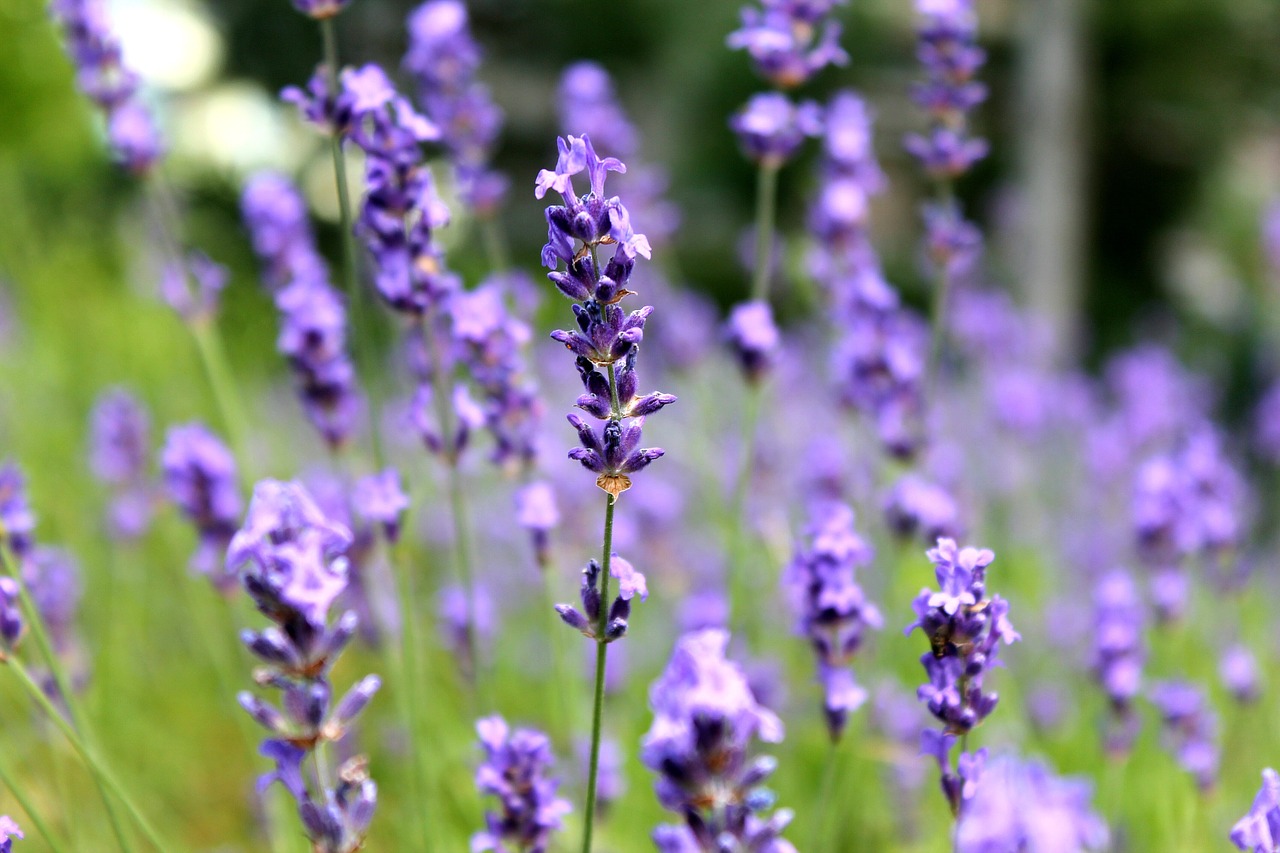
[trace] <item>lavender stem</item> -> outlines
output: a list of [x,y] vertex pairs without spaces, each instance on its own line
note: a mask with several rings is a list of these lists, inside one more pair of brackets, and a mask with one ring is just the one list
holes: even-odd
[[[350,316],[353,350],[365,392],[368,405],[370,445],[375,471],[384,469],[384,458],[380,430],[380,408],[375,372],[365,328],[365,294],[359,285],[351,203],[341,134],[335,132],[331,137],[331,149],[339,207],[340,229],[342,236],[342,275]],[[335,22],[332,16],[319,20],[324,46],[324,59],[329,93],[339,92],[338,70],[339,62]]]
[[758,174],[755,219],[756,236],[755,247],[755,268],[753,272],[752,297],[754,301],[767,302],[769,293],[772,254],[776,217],[778,173],[781,165],[767,160],[761,163]]
[[[593,709],[592,734],[586,810],[584,814],[584,829],[582,853],[590,853],[596,808],[598,767],[600,750],[606,664],[608,643],[606,636],[609,607],[601,605],[599,613],[596,634],[597,649]],[[603,543],[601,591],[600,598],[602,602],[609,602],[609,579],[615,500],[613,496],[606,494],[606,502]],[[609,365],[609,375],[611,390],[616,404],[617,397],[614,379],[614,366]]]
[[0,780],[13,796],[15,800],[25,812],[28,818],[43,838],[52,853],[63,853],[64,849],[60,843],[49,829],[43,818],[30,799],[26,796],[21,787],[15,784],[4,762],[0,759]]

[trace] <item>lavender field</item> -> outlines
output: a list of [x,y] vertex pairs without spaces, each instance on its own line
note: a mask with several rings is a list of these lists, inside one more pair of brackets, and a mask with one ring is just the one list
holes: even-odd
[[1273,622],[1280,572],[1280,19],[1271,0],[1116,0],[1103,9],[1063,0],[626,0],[4,0],[0,8],[0,694],[0,851],[628,853],[1280,851],[1280,633]]

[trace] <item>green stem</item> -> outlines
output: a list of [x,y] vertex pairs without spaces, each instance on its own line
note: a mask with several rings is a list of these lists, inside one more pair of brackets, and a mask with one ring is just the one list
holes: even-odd
[[764,162],[760,166],[758,175],[755,220],[756,233],[755,258],[751,296],[754,301],[767,301],[769,294],[772,252],[776,218],[776,204],[779,164]]
[[20,786],[16,785],[5,763],[0,759],[0,780],[9,790],[36,830],[44,839],[52,853],[63,853],[63,847],[50,830],[42,816]]
[[[612,495],[606,495],[606,505],[604,526],[600,607],[596,629],[597,648],[593,708],[592,734],[586,809],[584,815],[584,829],[582,853],[590,853],[596,812],[597,783],[602,723],[607,651],[606,632],[610,607],[609,596],[609,585],[615,500]],[[614,387],[614,369],[610,364],[610,385]]]
[[431,799],[427,794],[429,788],[426,769],[423,761],[426,750],[419,748],[420,723],[416,698],[418,685],[421,681],[419,674],[416,596],[411,568],[401,545],[391,546],[393,568],[401,610],[400,664],[401,676],[400,696],[401,706],[409,736],[412,765],[410,777],[410,795],[420,818],[421,842],[424,850],[431,849],[431,824],[428,815],[428,805]]
[[[362,385],[368,400],[370,445],[376,471],[384,467],[384,455],[380,432],[380,401],[377,393],[376,370],[373,352],[370,347],[364,292],[359,283],[357,268],[357,251],[354,238],[352,208],[341,134],[334,133],[330,143],[339,206],[340,228],[342,239],[342,276],[349,310],[354,354]],[[324,47],[324,63],[329,92],[338,92],[338,78],[339,60],[336,29],[333,17],[321,19],[320,26]]]
[[[60,658],[53,646],[44,623],[43,617],[31,596],[22,573],[22,568],[6,546],[0,548],[0,569],[11,575],[18,588],[20,604],[40,654],[45,659],[56,688],[66,708],[73,725],[88,737],[88,728]],[[128,853],[133,847],[121,823],[109,796],[99,780],[95,779],[95,783],[103,802],[112,829],[120,848]]]
[[826,759],[815,810],[812,813],[814,817],[808,849],[814,853],[822,849],[826,833],[823,831],[829,822],[825,819],[829,811],[829,803],[835,787],[839,741],[832,741],[829,747]]
[[[939,264],[935,280],[931,303],[930,324],[931,330],[930,343],[925,370],[925,392],[928,398],[932,399],[937,372],[946,337],[946,311],[951,283],[950,274],[945,264]],[[941,205],[951,205],[955,203],[954,188],[950,180],[940,180],[937,185],[936,197]]]
[[753,596],[753,585],[746,566],[747,525],[745,517],[747,496],[750,489],[758,431],[758,423],[764,395],[762,385],[756,381],[747,387],[741,454],[736,475],[735,483],[729,506],[728,551],[730,559],[728,564],[731,608],[731,616],[741,630],[749,645],[755,640],[756,628],[751,600]]
[[249,472],[250,461],[247,454],[247,423],[237,395],[220,336],[211,317],[189,324],[213,394],[236,458],[242,483],[249,489],[253,485]]
[[122,804],[155,849],[164,853],[179,849],[163,841],[149,820],[145,817],[126,793],[124,788],[108,767],[88,745],[54,705],[17,656],[11,655],[6,661],[32,699],[37,703],[84,761],[92,773]]

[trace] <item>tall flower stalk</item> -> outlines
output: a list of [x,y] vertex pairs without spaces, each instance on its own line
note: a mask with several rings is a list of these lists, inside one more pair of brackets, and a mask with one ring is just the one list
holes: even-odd
[[[564,204],[547,207],[548,241],[542,251],[542,263],[553,271],[547,275],[561,293],[572,300],[577,329],[553,331],[552,336],[572,353],[585,390],[575,404],[589,416],[604,423],[601,430],[576,413],[567,416],[582,442],[568,454],[596,475],[596,485],[606,493],[601,561],[591,561],[583,572],[580,610],[568,604],[556,605],[564,621],[597,644],[591,743],[582,851],[590,853],[594,826],[608,645],[625,635],[634,596],[648,597],[644,576],[613,552],[614,513],[619,496],[632,486],[631,476],[664,454],[660,448],[639,448],[645,417],[676,401],[673,395],[656,392],[638,396],[637,356],[650,306],[626,314],[618,303],[632,292],[626,288],[637,258],[651,256],[647,239],[633,230],[627,209],[618,198],[603,194],[607,172],[625,173],[626,166],[615,158],[599,158],[587,136],[558,138],[558,159],[554,169],[539,172],[534,195],[541,200],[549,190],[560,194]],[[590,192],[581,198],[574,192],[573,177],[583,172],[589,177]],[[602,270],[599,263],[600,246],[614,246],[614,254]],[[610,601],[610,578],[619,580],[619,595]]]

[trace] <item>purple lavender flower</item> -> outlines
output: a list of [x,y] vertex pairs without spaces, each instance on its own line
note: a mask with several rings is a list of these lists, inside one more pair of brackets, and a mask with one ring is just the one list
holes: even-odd
[[769,168],[778,168],[794,156],[806,138],[820,136],[823,127],[821,108],[811,100],[793,104],[785,95],[778,93],[763,93],[753,96],[743,108],[730,119],[730,127],[738,136],[740,144],[748,158]]
[[1262,242],[1264,251],[1273,272],[1280,273],[1280,199],[1273,199],[1264,210],[1262,218]]
[[347,584],[346,553],[353,541],[349,530],[326,517],[302,485],[266,479],[257,484],[245,522],[227,547],[227,568],[239,571],[245,588],[257,607],[273,624],[262,631],[245,631],[241,638],[252,653],[266,664],[254,680],[283,694],[279,708],[248,691],[238,695],[240,706],[273,735],[262,744],[261,753],[277,762],[276,770],[260,778],[259,790],[279,780],[295,798],[306,835],[319,853],[353,853],[361,848],[376,804],[376,786],[369,778],[363,757],[350,758],[339,770],[336,783],[316,775],[308,781],[302,767],[304,757],[324,743],[340,740],[382,685],[377,675],[366,676],[335,702],[329,672],[359,626],[355,613],[347,611],[330,626],[329,609]]
[[548,565],[550,554],[550,532],[560,524],[560,516],[553,488],[550,483],[543,481],[535,481],[522,486],[515,494],[517,524],[529,531],[532,538],[535,555],[538,565],[545,569]]
[[884,501],[884,514],[889,527],[902,538],[919,537],[930,543],[944,537],[953,537],[959,533],[959,512],[956,502],[944,488],[916,473],[906,473],[891,488]]
[[1219,662],[1219,673],[1222,683],[1237,702],[1248,704],[1258,700],[1260,693],[1260,678],[1258,666],[1255,656],[1247,647],[1241,644],[1234,644],[1224,651]]
[[[584,569],[580,593],[582,611],[568,604],[557,604],[555,608],[564,622],[590,639],[608,643],[622,638],[627,630],[633,598],[638,594],[642,601],[647,599],[648,591],[645,576],[634,569],[631,564],[616,554],[611,554],[609,575],[618,580],[618,594],[609,606],[606,619],[601,622],[602,607],[604,603],[601,599],[602,570],[598,561],[591,560]],[[602,623],[604,627],[604,634],[599,634]]]
[[955,846],[957,853],[1004,853],[1016,850],[1074,853],[1105,849],[1109,839],[1107,824],[1090,808],[1091,786],[1083,780],[1059,778],[1043,765],[1034,761],[1025,762],[1013,757],[1003,757],[988,762],[973,797],[968,802],[956,829]]
[[1238,820],[1231,830],[1230,839],[1235,846],[1246,853],[1273,853],[1280,848],[1280,776],[1274,769],[1268,768],[1262,771],[1263,782],[1248,813]]
[[232,591],[236,580],[234,573],[224,570],[222,557],[235,533],[242,508],[234,457],[224,444],[202,424],[192,423],[170,428],[160,455],[166,491],[170,499],[195,526],[199,537],[199,546],[191,562],[192,568],[209,578],[224,593]]
[[103,393],[96,402],[91,417],[90,442],[90,466],[96,478],[108,485],[112,495],[107,525],[114,536],[127,540],[136,538],[146,531],[152,515],[152,487],[148,480],[147,465],[151,453],[149,442],[150,423],[146,412],[135,398],[125,390],[116,388]]
[[349,4],[351,0],[292,0],[294,7],[303,14],[317,20],[322,20],[336,16]]
[[138,76],[124,65],[120,41],[111,30],[105,0],[54,0],[50,7],[52,15],[63,27],[67,41],[67,51],[76,67],[76,82],[79,89],[99,106],[105,115],[108,140],[119,163],[134,174],[145,173],[164,156],[164,146],[152,115],[138,100]]
[[161,297],[186,322],[193,325],[210,323],[216,314],[220,303],[220,295],[229,280],[229,272],[225,267],[215,262],[202,252],[193,251],[182,261],[167,264],[161,272],[159,288]]
[[850,664],[861,646],[865,630],[882,626],[881,616],[875,605],[867,601],[856,579],[856,569],[871,562],[875,551],[854,529],[854,511],[843,503],[826,503],[816,508],[807,530],[806,542],[798,548],[783,578],[783,583],[797,617],[796,632],[808,638],[818,658],[818,678],[824,689],[826,722],[833,741],[839,738],[850,714],[866,701],[867,693],[855,680]]
[[24,475],[13,461],[6,461],[0,465],[0,543],[20,561],[30,554],[34,541],[33,536],[36,518],[29,505]]
[[362,477],[355,483],[352,496],[352,504],[356,513],[367,521],[381,525],[388,540],[393,543],[398,539],[401,515],[409,506],[409,498],[402,490],[398,472],[393,468],[388,468],[380,472]]
[[929,115],[932,127],[927,135],[913,134],[907,137],[905,147],[933,177],[941,181],[951,180],[965,173],[987,153],[987,143],[968,135],[967,114],[986,98],[986,88],[972,78],[985,62],[985,54],[976,44],[977,17],[971,0],[917,0],[916,6],[922,20],[918,33],[919,41],[917,56],[926,73],[926,81],[914,87],[913,98]]
[[22,566],[22,577],[28,592],[47,629],[54,651],[61,657],[71,657],[76,645],[75,622],[82,593],[80,581],[81,570],[73,555],[65,549],[52,547],[36,547]]
[[[570,451],[570,457],[598,475],[596,484],[614,499],[631,486],[630,476],[663,455],[661,448],[639,448],[645,417],[676,401],[675,396],[656,392],[639,396],[635,364],[650,306],[626,315],[617,303],[632,292],[625,288],[638,255],[650,256],[648,240],[632,229],[628,212],[619,199],[604,197],[604,185],[607,171],[625,172],[625,166],[615,158],[598,158],[588,137],[558,138],[559,157],[554,170],[542,170],[537,178],[535,196],[541,199],[549,189],[558,192],[566,203],[547,207],[548,241],[543,250],[543,264],[556,270],[547,275],[573,305],[578,331],[553,331],[552,336],[574,354],[585,393],[576,401],[579,408],[605,424],[599,432],[578,414],[568,415],[583,445]],[[589,175],[591,192],[579,199],[571,179],[585,170]],[[600,275],[596,256],[600,245],[616,244],[614,255]],[[563,272],[556,269],[562,260],[568,268]]]
[[938,759],[942,772],[942,787],[954,814],[959,814],[962,802],[969,797],[962,782],[973,782],[966,775],[966,762],[980,761],[979,754],[962,753],[958,758],[959,778],[950,773],[949,757],[950,743],[979,725],[996,707],[998,694],[983,692],[985,674],[996,664],[1000,641],[1007,645],[1021,638],[1007,618],[1009,603],[1001,597],[986,595],[986,570],[995,557],[989,549],[959,548],[953,539],[941,538],[927,556],[934,564],[939,590],[923,589],[912,604],[918,618],[904,630],[908,635],[918,626],[929,639],[932,650],[920,658],[929,680],[918,689],[918,697],[943,726],[942,733],[925,731],[927,752]]
[[658,826],[653,835],[658,850],[670,853],[740,849],[772,853],[795,853],[791,844],[780,837],[793,814],[785,808],[766,818],[764,814],[773,804],[773,794],[760,787],[777,765],[770,756],[748,757],[752,741],[781,742],[783,735],[782,721],[755,700],[742,669],[724,657],[730,636],[725,630],[707,629],[681,636],[664,673],[650,687],[650,703],[655,719],[643,741],[641,757],[645,765],[660,775],[655,785],[660,804],[685,818],[683,824]]
[[758,73],[778,88],[793,88],[802,84],[827,65],[844,66],[850,59],[839,44],[841,29],[838,23],[827,19],[833,7],[842,4],[845,0],[761,0],[761,9],[747,7],[742,9],[742,28],[728,35],[727,44],[731,49],[746,49]]
[[[1253,416],[1254,431],[1254,444],[1267,460],[1273,463],[1280,463],[1280,382],[1276,382],[1269,387],[1257,405]],[[1280,211],[1280,204],[1276,207]]]
[[1150,700],[1160,711],[1164,728],[1166,747],[1173,752],[1179,764],[1194,778],[1199,789],[1203,792],[1211,790],[1216,783],[1221,756],[1218,741],[1217,717],[1205,693],[1198,687],[1188,682],[1168,681],[1153,685],[1150,692]]
[[1145,651],[1143,641],[1144,606],[1138,588],[1128,573],[1116,569],[1099,579],[1094,592],[1095,621],[1092,672],[1108,697],[1111,716],[1111,726],[1107,739],[1107,748],[1110,753],[1126,754],[1132,746],[1140,721],[1133,711],[1132,703],[1141,688]]
[[622,157],[631,158],[638,153],[638,133],[618,101],[613,82],[606,70],[598,64],[590,61],[581,61],[568,66],[562,74],[557,101],[560,108],[560,125],[567,132],[579,135],[587,134],[597,143]]
[[25,835],[16,822],[12,820],[8,815],[0,816],[0,853],[11,853],[13,838],[24,839]]
[[767,373],[776,355],[780,340],[780,333],[774,323],[771,306],[766,301],[748,301],[737,305],[733,308],[726,326],[726,335],[744,373],[750,381],[758,381]]
[[294,183],[283,174],[272,171],[259,171],[250,176],[245,185],[241,198],[241,214],[250,236],[255,253],[264,266],[264,282],[270,292],[277,293],[300,279],[313,280],[328,278],[324,261],[317,251],[306,204]]
[[485,812],[486,829],[472,836],[470,848],[474,853],[520,851],[524,853],[546,853],[553,832],[561,828],[563,817],[572,810],[568,801],[557,796],[558,781],[549,775],[554,759],[548,737],[537,730],[522,728],[511,731],[502,717],[496,715],[479,720],[476,727],[486,759],[477,769],[474,782],[481,793],[494,795],[500,800],[501,812]]
[[437,595],[437,610],[439,630],[444,644],[459,662],[459,669],[469,679],[475,672],[476,662],[471,659],[473,648],[482,655],[493,637],[497,619],[492,598],[486,586],[474,583],[470,593],[458,584],[449,584],[442,588]]
[[501,205],[508,186],[506,177],[490,168],[490,159],[503,123],[502,111],[493,101],[487,87],[475,78],[481,58],[480,50],[470,34],[466,5],[458,0],[427,0],[411,14],[407,23],[410,41],[403,65],[416,78],[424,113],[441,130],[441,139],[454,166],[460,198],[481,217],[492,216]]
[[0,576],[0,643],[3,647],[3,653],[0,653],[0,662],[5,654],[14,651],[25,634],[26,624],[20,605],[20,587],[13,577]]

